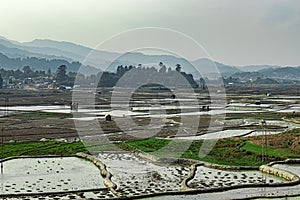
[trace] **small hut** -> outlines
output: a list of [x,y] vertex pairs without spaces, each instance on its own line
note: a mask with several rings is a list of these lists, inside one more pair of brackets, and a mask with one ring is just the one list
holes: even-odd
[[112,118],[110,114],[108,114],[107,116],[106,114],[105,120],[108,121],[112,121]]

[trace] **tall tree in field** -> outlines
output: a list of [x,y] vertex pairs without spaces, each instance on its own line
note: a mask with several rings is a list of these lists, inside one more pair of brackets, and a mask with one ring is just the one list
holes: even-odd
[[3,79],[1,73],[0,75],[0,88],[4,87],[3,86]]
[[51,75],[52,73],[50,68],[48,68],[47,73],[47,75]]
[[163,74],[166,73],[167,69],[165,65],[161,62],[160,61],[159,66],[162,68],[159,69],[159,73]]
[[29,77],[33,75],[34,73],[32,69],[28,66],[24,66],[23,69],[24,75],[25,77]]
[[176,64],[176,70],[177,72],[181,72],[181,65],[180,64]]
[[61,84],[65,83],[68,79],[68,77],[66,73],[67,72],[67,68],[66,65],[62,65],[60,66],[59,66],[56,72],[56,79],[57,83]]

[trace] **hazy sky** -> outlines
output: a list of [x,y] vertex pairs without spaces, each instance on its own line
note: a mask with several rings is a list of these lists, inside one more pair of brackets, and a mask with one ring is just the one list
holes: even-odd
[[[130,29],[145,27],[161,27],[173,29],[184,33],[198,41],[209,53],[213,59],[226,64],[238,65],[261,64],[300,65],[300,0],[295,0],[0,0],[0,35],[12,40],[23,41],[29,41],[35,39],[49,39],[74,42],[80,44],[93,47],[111,36]],[[193,59],[197,56],[191,52],[190,58]]]

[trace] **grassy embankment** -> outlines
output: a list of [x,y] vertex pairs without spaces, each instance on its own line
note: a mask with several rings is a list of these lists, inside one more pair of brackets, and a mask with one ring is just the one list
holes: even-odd
[[[231,138],[219,140],[207,156],[203,158],[199,158],[199,151],[204,141],[193,141],[191,146],[188,141],[174,141],[170,148],[164,152],[161,148],[171,143],[170,140],[152,138],[150,139],[126,142],[126,145],[160,157],[179,157],[204,161],[224,165],[231,165],[258,166],[273,161],[284,160],[288,158],[300,158],[300,149],[299,145],[300,129],[295,129],[284,133],[268,136],[267,142],[263,136],[259,136],[244,138]],[[190,145],[188,149],[183,154],[179,154],[177,151],[182,145]],[[264,141],[264,150],[265,154],[264,161],[262,161],[262,141]]]
[[[153,138],[140,140],[119,143],[114,146],[107,144],[93,142],[88,144],[88,150],[93,151],[103,151],[116,150],[120,148],[128,150],[138,149],[151,154],[161,157],[179,157],[204,161],[224,165],[231,165],[258,166],[262,164],[277,160],[283,160],[287,158],[300,158],[300,152],[294,152],[292,148],[285,145],[284,148],[280,145],[274,146],[274,141],[272,146],[265,147],[266,153],[265,159],[262,163],[262,158],[261,154],[262,150],[261,145],[251,142],[252,138],[243,139],[235,138],[219,140],[207,156],[203,158],[199,158],[199,151],[204,141],[195,141],[191,142],[185,141],[173,141],[171,146],[170,140]],[[37,142],[15,143],[4,144],[1,153],[1,158],[24,155],[70,155],[79,152],[88,152],[85,146],[80,142],[67,143],[65,142],[50,141],[46,142]],[[280,134],[277,135],[280,144],[287,141],[281,141],[283,137],[291,138],[291,136],[299,137],[300,129],[295,130]],[[183,153],[177,151],[179,148],[188,145],[189,148]],[[164,151],[162,147],[170,146],[172,147]],[[252,139],[255,141],[261,137],[259,136]],[[275,137],[273,136],[273,141]]]
[[0,159],[16,156],[28,156],[51,155],[65,155],[65,156],[74,154],[78,152],[83,152],[88,153],[88,150],[92,152],[97,151],[111,151],[120,150],[119,146],[120,147],[125,145],[121,144],[117,145],[112,144],[108,144],[93,142],[85,145],[81,142],[70,142],[72,143],[57,141],[47,141],[43,142],[29,142],[11,143],[7,143],[3,145],[0,149]]
[[[278,160],[283,160],[289,158],[300,158],[300,154],[296,154],[291,152],[287,150],[279,149],[272,147],[265,147],[266,156],[263,162],[262,159],[262,149],[260,145],[253,144],[249,141],[240,139],[223,139],[218,141],[214,147],[207,156],[203,158],[199,158],[199,151],[204,141],[193,141],[188,150],[183,153],[180,157],[185,158],[199,160],[207,162],[225,165],[248,166],[256,166]],[[175,151],[181,148],[175,148],[170,151],[170,148],[167,152],[161,151],[156,151],[167,145],[171,142],[168,140],[159,139],[151,138],[153,139],[141,140],[137,141],[127,142],[127,144],[134,148],[139,149],[143,151],[154,155],[160,157],[178,157],[178,152]],[[177,141],[174,146],[186,145],[184,141]]]

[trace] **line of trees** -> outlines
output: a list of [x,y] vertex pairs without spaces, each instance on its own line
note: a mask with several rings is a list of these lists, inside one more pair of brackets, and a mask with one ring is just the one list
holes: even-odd
[[[16,80],[21,81],[28,78],[35,79],[42,77],[46,77],[52,80],[57,85],[73,86],[76,77],[80,85],[87,86],[112,87],[116,85],[122,76],[126,75],[128,86],[132,83],[134,84],[138,84],[138,82],[144,82],[146,81],[154,83],[158,82],[163,79],[167,84],[174,85],[178,79],[178,75],[182,75],[179,77],[184,77],[189,84],[193,87],[198,87],[198,86],[192,75],[181,71],[181,65],[177,63],[175,70],[172,70],[171,67],[166,67],[161,61],[159,64],[159,69],[152,67],[145,67],[140,64],[137,67],[132,65],[126,66],[121,65],[117,67],[116,72],[99,72],[98,74],[94,74],[87,76],[82,75],[84,74],[78,74],[75,72],[71,72],[67,73],[67,65],[60,65],[57,69],[55,73],[52,73],[50,67],[47,71],[37,70],[36,71],[32,70],[30,66],[24,66],[22,70],[19,69],[15,70],[10,70],[0,69],[0,88],[3,84],[3,79],[8,79],[6,78],[12,77]],[[129,71],[131,73],[126,74]]]
[[[120,79],[122,77],[124,85],[121,86],[135,86],[146,82],[153,83],[157,83],[161,82],[161,81],[167,85],[171,86],[175,86],[179,83],[185,82],[180,80],[183,76],[189,85],[197,89],[198,85],[194,79],[192,74],[188,74],[181,71],[181,65],[177,63],[175,70],[172,70],[171,67],[166,67],[161,61],[159,64],[159,69],[152,67],[143,67],[140,63],[137,67],[132,65],[126,66],[121,65],[117,67],[116,73],[108,72],[103,72],[103,74],[97,74],[100,75],[98,85],[100,87],[112,87],[116,85]],[[131,73],[126,73],[129,72]]]
[[22,70],[19,69],[15,70],[6,70],[2,68],[0,70],[0,87],[2,88],[4,83],[4,79],[9,81],[9,84],[13,84],[17,82],[26,82],[26,79],[30,79],[34,80],[35,79],[46,78],[50,79],[56,83],[58,85],[62,85],[73,86],[76,75],[76,73],[74,72],[69,72],[67,75],[67,66],[65,65],[60,65],[55,73],[52,73],[50,68],[46,71],[40,70],[36,70],[36,71],[32,70],[30,66],[24,66]]

